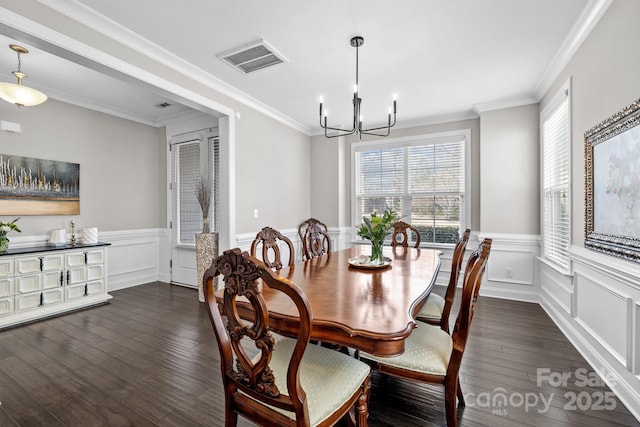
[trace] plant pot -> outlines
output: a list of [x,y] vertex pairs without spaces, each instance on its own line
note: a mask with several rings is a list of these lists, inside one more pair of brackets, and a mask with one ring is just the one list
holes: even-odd
[[201,233],[195,235],[196,247],[196,259],[198,291],[198,297],[200,302],[205,302],[204,293],[203,277],[206,270],[210,267],[212,262],[218,255],[218,232],[213,232],[211,233]]

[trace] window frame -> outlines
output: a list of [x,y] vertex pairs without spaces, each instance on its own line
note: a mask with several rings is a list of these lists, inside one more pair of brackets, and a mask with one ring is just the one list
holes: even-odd
[[[355,242],[362,242],[356,232],[356,227],[362,222],[362,218],[357,217],[357,208],[356,179],[356,153],[360,151],[373,150],[383,148],[400,148],[430,144],[453,142],[463,140],[464,166],[464,212],[462,213],[459,233],[461,234],[465,228],[470,228],[472,208],[471,204],[472,196],[471,173],[471,129],[460,129],[451,131],[423,134],[406,137],[383,139],[378,139],[371,141],[363,141],[352,143],[351,148],[351,219],[353,227],[351,227],[351,239]],[[436,243],[423,241],[420,247],[441,247],[445,248],[454,247],[454,243]],[[407,172],[407,162],[405,158],[405,175]],[[408,192],[401,197],[409,197]]]
[[[541,239],[541,251],[540,258],[563,274],[571,274],[571,269],[570,248],[572,244],[573,208],[573,192],[572,147],[573,133],[572,100],[571,79],[569,78],[558,90],[554,95],[551,100],[540,112],[540,217]],[[547,234],[546,211],[546,203],[545,172],[548,166],[545,160],[545,150],[548,145],[545,140],[545,136],[544,129],[546,121],[550,119],[558,110],[566,100],[567,102],[567,128],[566,152],[568,175],[566,186],[567,198],[568,221],[567,225],[568,235],[566,245],[566,262],[564,262],[556,256],[547,252],[549,241]]]

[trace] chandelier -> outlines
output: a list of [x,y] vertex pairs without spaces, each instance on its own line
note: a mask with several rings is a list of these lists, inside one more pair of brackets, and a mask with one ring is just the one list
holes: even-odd
[[5,82],[0,82],[0,97],[6,101],[15,104],[19,108],[23,106],[33,106],[41,104],[47,100],[47,96],[41,92],[23,85],[22,80],[28,76],[21,71],[21,54],[26,54],[29,52],[26,48],[13,44],[8,46],[18,54],[18,70],[11,73],[17,78],[17,84]]
[[[394,94],[393,103],[393,122],[392,119],[392,110],[389,108],[387,125],[385,126],[363,129],[363,119],[361,113],[361,104],[362,100],[359,96],[358,75],[358,48],[364,44],[364,38],[360,36],[351,37],[350,45],[356,48],[356,67],[354,91],[352,102],[353,104],[353,123],[351,129],[345,129],[332,127],[327,125],[327,111],[323,109],[323,100],[321,96],[320,101],[320,126],[324,129],[325,137],[331,138],[356,134],[361,141],[363,135],[369,135],[385,137],[390,135],[390,130],[396,123],[396,98]],[[336,134],[328,134],[328,131],[336,131]]]

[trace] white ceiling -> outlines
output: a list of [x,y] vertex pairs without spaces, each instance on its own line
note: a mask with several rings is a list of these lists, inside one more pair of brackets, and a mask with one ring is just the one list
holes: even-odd
[[[566,54],[589,29],[583,27],[592,10],[608,2],[601,0],[403,0],[392,2],[377,0],[327,0],[320,2],[302,2],[298,0],[260,1],[195,0],[179,2],[148,0],[124,1],[72,0],[56,7],[56,1],[42,1],[70,16],[91,16],[101,23],[101,31],[129,34],[133,48],[142,46],[141,37],[172,59],[174,55],[231,86],[238,96],[272,108],[310,133],[318,133],[318,102],[321,94],[329,113],[330,125],[349,124],[352,117],[351,101],[355,72],[355,50],[348,42],[353,35],[362,35],[366,41],[360,49],[360,87],[365,125],[374,125],[386,120],[387,109],[395,92],[398,97],[398,125],[403,126],[470,117],[487,108],[524,104],[538,101],[567,58]],[[100,110],[149,124],[160,125],[190,109],[171,100],[172,106],[165,109],[155,107],[167,98],[141,85],[121,81],[52,55],[33,47],[22,59],[22,70],[30,76],[23,83],[38,88],[53,98]],[[288,59],[286,63],[245,75],[218,59],[215,55],[262,38]],[[29,45],[9,37],[0,37],[0,67],[0,80],[12,81],[11,71],[16,69],[17,57],[7,46],[11,43]]]

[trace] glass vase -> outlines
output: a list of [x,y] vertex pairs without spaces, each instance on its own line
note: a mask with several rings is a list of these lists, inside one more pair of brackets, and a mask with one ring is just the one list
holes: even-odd
[[380,265],[384,263],[383,254],[383,242],[379,241],[375,241],[371,240],[371,252],[370,263],[373,265]]
[[7,236],[6,237],[6,233],[2,232],[1,234],[0,232],[0,252],[6,252],[8,248],[9,242],[9,240]]

